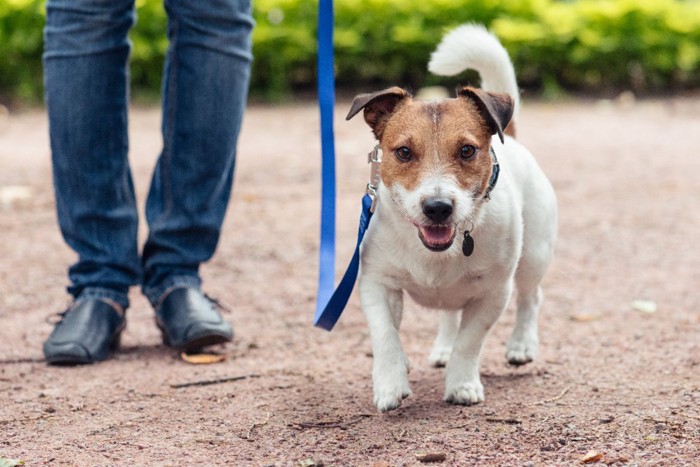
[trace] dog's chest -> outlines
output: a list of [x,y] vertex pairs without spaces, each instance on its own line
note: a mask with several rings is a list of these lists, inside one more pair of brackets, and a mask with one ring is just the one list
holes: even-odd
[[407,292],[413,300],[422,306],[430,308],[451,309],[460,309],[468,302],[483,295],[488,279],[488,274],[483,270],[475,268],[473,264],[466,264],[467,258],[454,257],[449,261],[432,264],[426,263],[413,264],[403,270],[398,276],[399,286]]

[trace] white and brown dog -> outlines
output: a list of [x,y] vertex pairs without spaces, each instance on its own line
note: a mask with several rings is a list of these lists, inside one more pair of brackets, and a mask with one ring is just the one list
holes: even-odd
[[355,97],[348,119],[364,109],[364,117],[379,142],[383,155],[376,210],[362,245],[359,287],[361,304],[369,324],[373,354],[374,403],[381,412],[396,409],[411,392],[407,375],[409,364],[399,339],[404,290],[421,306],[442,310],[438,331],[429,360],[434,367],[446,366],[445,400],[451,403],[469,405],[485,400],[479,370],[480,353],[487,334],[507,306],[515,286],[517,290],[517,311],[515,328],[507,344],[506,359],[517,366],[532,361],[538,349],[537,319],[542,296],[540,283],[553,256],[557,219],[556,197],[552,187],[529,151],[515,140],[512,117],[518,115],[519,97],[513,65],[499,41],[479,25],[464,25],[447,35],[433,54],[428,69],[437,74],[452,75],[471,67],[480,73],[483,88],[460,87],[456,98],[433,102],[413,100],[409,93],[398,87]]

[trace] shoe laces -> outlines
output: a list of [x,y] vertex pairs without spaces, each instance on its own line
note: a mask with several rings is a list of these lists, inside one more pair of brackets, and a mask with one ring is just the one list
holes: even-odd
[[232,310],[226,306],[221,303],[218,299],[211,296],[203,292],[203,296],[213,305],[218,309],[227,313],[232,313]]
[[67,314],[72,310],[73,304],[70,304],[64,311],[52,313],[45,318],[45,322],[51,325],[57,325],[61,323],[64,319]]
[[[67,314],[73,310],[77,302],[78,301],[74,301],[70,303],[64,311],[52,313],[45,318],[45,322],[51,325],[57,325],[61,323],[65,318]],[[109,305],[124,319],[125,310],[121,309],[121,306],[115,303],[111,303],[104,301]]]

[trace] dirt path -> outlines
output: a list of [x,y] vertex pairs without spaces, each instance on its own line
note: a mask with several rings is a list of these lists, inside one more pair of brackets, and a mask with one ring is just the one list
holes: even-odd
[[[443,371],[430,368],[426,360],[436,327],[436,315],[409,304],[401,334],[413,367],[410,377],[414,393],[399,410],[380,416],[372,406],[368,331],[355,296],[332,334],[311,327],[315,293],[319,158],[317,110],[312,105],[249,109],[242,137],[234,197],[217,257],[204,269],[206,290],[229,306],[237,337],[224,363],[198,366],[185,363],[162,345],[147,302],[134,290],[121,354],[93,367],[52,368],[41,362],[41,344],[52,328],[44,319],[67,305],[65,268],[74,258],[59,236],[53,208],[46,123],[43,113],[28,113],[0,121],[0,432],[0,458],[24,459],[28,465],[347,465],[417,465],[420,451],[444,453],[446,465],[574,465],[592,450],[608,465],[698,465],[700,454],[700,216],[700,98],[622,104],[590,102],[552,105],[525,102],[519,127],[520,139],[535,153],[557,189],[560,205],[560,236],[555,261],[545,281],[546,298],[541,319],[541,357],[534,363],[518,370],[505,365],[504,344],[513,323],[512,310],[503,317],[487,341],[482,366],[487,402],[467,409],[442,403]],[[369,173],[364,161],[373,141],[360,119],[345,124],[346,104],[340,104],[337,127],[339,186],[339,264],[343,267],[352,251],[360,196]],[[132,114],[132,159],[139,197],[143,200],[160,139],[158,111],[136,108]],[[216,384],[176,388],[172,385],[242,376],[246,378]],[[642,298],[658,305],[655,313],[637,311],[629,304]]]

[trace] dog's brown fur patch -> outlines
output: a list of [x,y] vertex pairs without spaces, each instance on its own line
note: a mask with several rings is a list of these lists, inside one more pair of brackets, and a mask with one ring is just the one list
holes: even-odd
[[[384,126],[380,142],[384,155],[382,166],[382,180],[387,187],[398,183],[407,190],[414,190],[423,179],[435,174],[451,177],[464,189],[480,194],[485,192],[491,175],[492,165],[490,151],[491,132],[488,125],[476,104],[466,97],[461,97],[438,102],[422,102],[406,98],[397,107]],[[466,145],[475,146],[478,150],[476,155],[470,160],[461,160],[461,148]],[[405,146],[411,151],[412,157],[410,161],[401,161],[396,155],[396,151]]]

